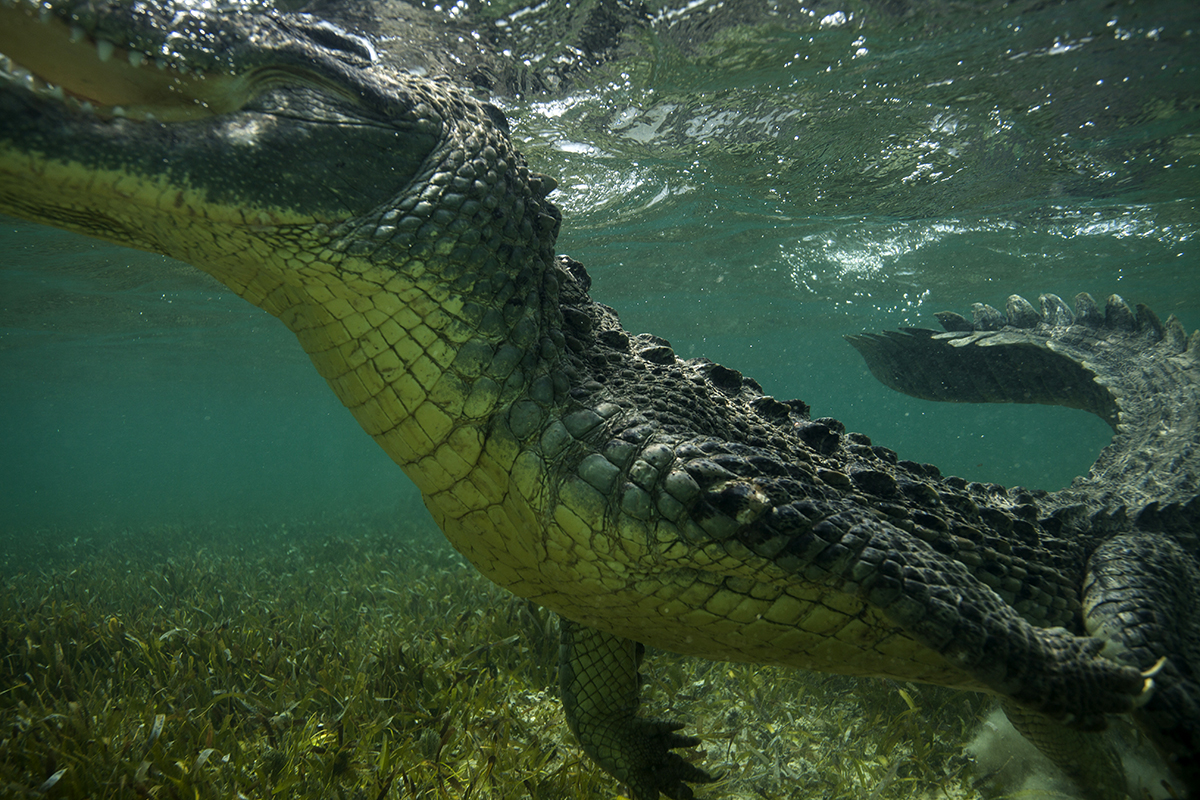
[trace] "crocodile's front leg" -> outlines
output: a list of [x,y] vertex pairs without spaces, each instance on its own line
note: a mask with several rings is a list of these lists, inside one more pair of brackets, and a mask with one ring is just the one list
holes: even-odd
[[694,795],[686,783],[707,783],[715,780],[707,772],[687,762],[671,749],[698,745],[700,739],[676,733],[683,724],[639,718],[639,666],[643,652],[641,644],[561,619],[560,680],[562,699],[568,725],[587,754],[604,769],[630,788],[634,800],[658,800],[661,793],[675,800],[687,800]]

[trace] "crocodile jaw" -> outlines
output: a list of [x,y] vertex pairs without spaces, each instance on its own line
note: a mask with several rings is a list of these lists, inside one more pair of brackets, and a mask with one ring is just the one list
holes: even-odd
[[250,88],[234,74],[187,70],[165,58],[117,46],[107,39],[91,36],[85,29],[27,4],[0,4],[0,51],[6,59],[0,65],[10,78],[82,110],[89,110],[104,117],[125,116],[137,119],[178,120],[198,118],[239,108]]

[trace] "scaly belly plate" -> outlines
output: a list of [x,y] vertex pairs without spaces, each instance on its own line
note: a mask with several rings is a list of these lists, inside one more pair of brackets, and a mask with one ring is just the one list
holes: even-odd
[[508,589],[579,622],[662,649],[718,660],[784,665],[850,675],[877,676],[972,689],[983,689],[931,649],[919,644],[881,614],[850,595],[770,574],[771,570],[759,570],[757,580],[744,577],[755,570],[742,561],[698,548],[693,567],[662,564],[641,544],[578,524],[557,505],[554,511],[538,513],[515,491],[487,510],[475,510],[456,519],[437,519],[456,548],[489,578]]

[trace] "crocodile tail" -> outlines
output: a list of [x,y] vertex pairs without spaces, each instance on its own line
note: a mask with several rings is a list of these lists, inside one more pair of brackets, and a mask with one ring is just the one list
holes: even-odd
[[1041,295],[1040,311],[1022,297],[1010,296],[1005,312],[976,303],[972,321],[948,311],[937,315],[944,332],[916,329],[847,336],[877,379],[889,387],[918,398],[958,402],[1009,402],[1059,405],[1086,410],[1107,421],[1116,433],[1085,478],[1077,479],[1076,487],[1100,496],[1109,507],[1123,506],[1145,516],[1152,527],[1183,529],[1200,522],[1200,504],[1196,500],[1200,478],[1200,330],[1189,337],[1174,315],[1164,323],[1143,304],[1132,309],[1116,294],[1101,309],[1087,293],[1076,296],[1074,311],[1056,295]]

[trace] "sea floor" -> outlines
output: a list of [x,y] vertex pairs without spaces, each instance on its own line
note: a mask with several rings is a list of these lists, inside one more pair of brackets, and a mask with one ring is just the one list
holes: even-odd
[[[82,536],[46,530],[6,550],[0,608],[0,796],[19,798],[414,798],[580,800],[620,798],[622,789],[581,754],[564,722],[556,689],[557,623],[553,615],[488,583],[441,540],[391,520],[324,520],[300,525],[98,531]],[[699,799],[849,798],[1068,798],[1054,783],[1029,784],[1026,759],[988,745],[993,700],[926,686],[698,660],[653,652],[645,663],[644,714],[682,720],[704,743],[685,755],[721,778],[696,790]]]

